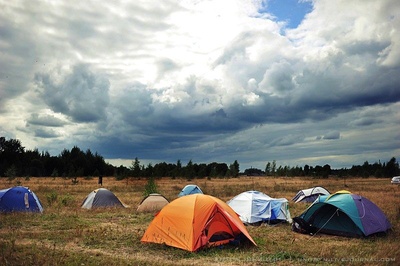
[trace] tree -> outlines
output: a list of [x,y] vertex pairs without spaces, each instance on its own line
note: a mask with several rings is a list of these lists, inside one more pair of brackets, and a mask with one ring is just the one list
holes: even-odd
[[141,173],[141,171],[140,162],[138,158],[136,157],[134,161],[133,163],[132,161],[132,165],[131,167],[132,173],[134,177],[139,178]]
[[261,176],[265,173],[260,169],[255,168],[251,168],[249,169],[245,169],[244,174],[248,176]]
[[185,177],[189,178],[187,179],[192,179],[194,176],[194,169],[192,160],[189,160],[189,161],[186,167],[185,168]]
[[24,168],[23,161],[23,156],[25,152],[25,148],[22,146],[20,141],[15,139],[6,140],[5,137],[0,137],[0,176],[5,175],[4,170],[10,168],[13,164],[16,170],[16,175],[18,175],[18,169],[22,169]]
[[178,177],[181,175],[182,167],[181,161],[179,160],[177,160],[177,163],[174,171],[173,178]]
[[239,164],[236,159],[233,164],[231,164],[229,168],[230,174],[234,177],[238,177],[239,175]]
[[399,165],[396,161],[396,158],[394,157],[393,156],[387,164],[386,163],[385,172],[385,176],[387,177],[391,177],[395,176],[399,174]]
[[305,176],[308,176],[310,173],[310,166],[306,164],[304,167],[304,172]]
[[15,179],[17,171],[15,165],[11,165],[6,171],[5,174],[8,178],[8,180],[11,180]]
[[[128,177],[129,175],[129,169],[126,167],[122,165],[121,165],[115,169],[114,174],[117,180],[122,180]],[[96,169],[94,174],[92,175],[96,176],[99,176],[100,174],[100,172]]]
[[323,167],[323,170],[322,175],[324,178],[328,178],[331,172],[331,166],[329,164],[325,164]]
[[143,169],[144,175],[144,176],[149,177],[154,177],[154,168],[152,164],[153,163],[149,163],[147,166],[147,168]]
[[276,162],[277,161],[273,160],[271,169],[271,173],[274,177],[276,173]]
[[265,169],[265,173],[268,177],[271,173],[271,163],[269,162],[267,162]]

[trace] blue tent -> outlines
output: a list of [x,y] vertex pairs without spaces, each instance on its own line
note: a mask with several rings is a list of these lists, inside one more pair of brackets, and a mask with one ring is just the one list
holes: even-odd
[[43,213],[43,208],[38,198],[29,188],[21,186],[17,186],[11,188],[0,190],[0,212],[38,212]]
[[197,194],[203,194],[202,190],[196,185],[186,185],[178,195],[178,197],[181,197],[186,195]]

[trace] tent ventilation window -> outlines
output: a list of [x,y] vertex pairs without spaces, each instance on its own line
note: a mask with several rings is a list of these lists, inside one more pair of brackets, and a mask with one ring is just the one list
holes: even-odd
[[25,206],[28,210],[29,208],[29,198],[28,193],[25,193],[24,196],[24,200]]

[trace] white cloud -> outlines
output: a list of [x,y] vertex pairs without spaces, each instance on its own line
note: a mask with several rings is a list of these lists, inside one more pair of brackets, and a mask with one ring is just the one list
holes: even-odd
[[[349,158],[357,161],[356,154],[368,154],[373,158],[399,155],[399,150],[378,143],[386,142],[394,148],[397,110],[400,97],[398,90],[400,78],[397,72],[400,62],[399,6],[395,0],[312,1],[314,8],[296,29],[286,29],[272,20],[270,14],[257,12],[266,2],[249,0],[189,1],[141,1],[130,2],[74,1],[70,2],[14,1],[4,4],[0,15],[0,133],[10,137],[18,137],[26,147],[56,151],[74,145],[89,147],[110,158],[141,157],[145,160],[168,161],[185,158],[206,161],[216,160],[229,162],[234,160],[255,166],[274,159],[294,165],[308,159],[317,162],[330,159],[339,165]],[[365,129],[379,134],[362,137]]]

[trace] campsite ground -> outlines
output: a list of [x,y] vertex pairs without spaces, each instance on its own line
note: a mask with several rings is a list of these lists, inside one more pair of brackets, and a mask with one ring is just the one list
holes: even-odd
[[164,178],[156,181],[159,192],[171,200],[175,199],[182,188],[187,184],[197,184],[207,194],[215,196],[225,201],[244,191],[251,190],[261,191],[272,197],[288,199],[292,218],[302,213],[308,205],[303,203],[295,204],[289,200],[301,189],[322,185],[332,193],[344,189],[363,196],[369,199],[381,208],[391,222],[393,229],[387,236],[359,239],[325,235],[310,236],[292,232],[289,224],[281,224],[273,226],[264,225],[256,227],[247,226],[249,233],[257,243],[257,247],[225,247],[208,249],[193,253],[158,244],[141,244],[140,239],[153,217],[153,214],[138,214],[135,209],[143,197],[146,180],[116,180],[112,177],[104,177],[102,186],[114,192],[129,207],[125,209],[85,210],[80,208],[80,204],[91,191],[98,188],[97,179],[78,178],[75,185],[72,179],[54,178],[20,178],[10,181],[5,178],[0,178],[0,189],[11,187],[18,184],[29,187],[40,198],[45,210],[42,215],[14,213],[0,216],[0,265],[257,265],[271,263],[279,265],[300,265],[304,264],[339,265],[349,264],[362,265],[399,265],[400,261],[399,241],[400,237],[400,186],[390,184],[390,179],[364,178],[341,179],[337,178],[320,179],[300,178],[245,177],[226,179],[196,179],[192,180]]

